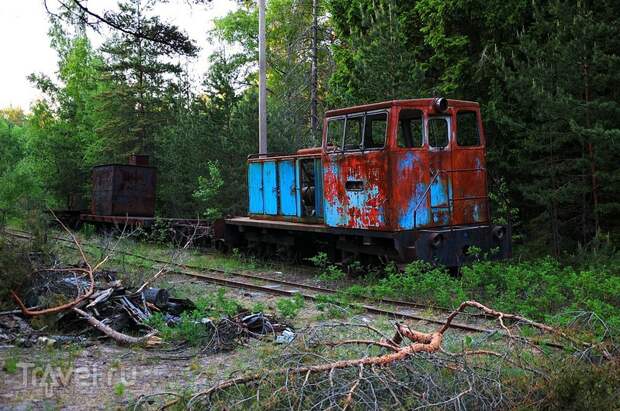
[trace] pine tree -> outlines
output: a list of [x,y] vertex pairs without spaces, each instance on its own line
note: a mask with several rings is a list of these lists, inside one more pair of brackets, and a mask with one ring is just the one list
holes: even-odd
[[120,160],[132,153],[154,154],[156,132],[171,120],[170,111],[172,100],[179,90],[177,77],[183,72],[179,64],[172,61],[179,56],[196,56],[197,49],[193,42],[175,26],[161,21],[159,17],[148,15],[156,2],[152,0],[128,0],[119,4],[119,12],[106,14],[107,19],[124,29],[115,31],[111,39],[106,42],[102,48],[103,53],[107,56],[104,75],[111,85],[101,96],[99,132],[106,141],[104,145],[110,159]]
[[618,188],[617,166],[614,160],[620,153],[616,140],[620,134],[620,109],[617,86],[619,80],[620,60],[617,56],[618,41],[613,34],[619,22],[616,14],[609,14],[612,4],[592,6],[584,2],[557,0],[535,9],[533,25],[520,35],[518,45],[508,52],[497,54],[499,81],[494,86],[494,103],[504,158],[495,157],[496,162],[510,178],[525,200],[523,207],[535,237],[547,240],[555,254],[574,245],[576,241],[587,242],[601,229],[612,232],[617,225],[618,200],[613,197]]

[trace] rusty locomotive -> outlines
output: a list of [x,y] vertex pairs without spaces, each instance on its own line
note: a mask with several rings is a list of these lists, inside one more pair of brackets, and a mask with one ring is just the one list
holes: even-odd
[[328,111],[324,119],[321,147],[300,150],[290,155],[251,155],[248,160],[248,183],[249,207],[247,216],[225,219],[225,241],[232,246],[248,245],[259,248],[285,249],[304,254],[314,253],[317,247],[323,247],[333,259],[344,261],[369,257],[407,262],[418,259],[453,267],[466,263],[473,247],[495,258],[505,258],[511,255],[511,226],[491,225],[485,161],[485,136],[478,103],[440,98],[427,98],[384,102]]
[[[511,227],[491,224],[485,156],[485,136],[478,103],[437,98],[390,101],[329,111],[324,118],[321,147],[302,149],[293,154],[250,155],[248,159],[248,214],[215,222],[183,219],[164,219],[173,229],[184,230],[200,227],[202,235],[227,248],[246,247],[268,254],[286,253],[290,257],[308,257],[323,249],[335,261],[378,259],[405,263],[418,259],[455,268],[465,263],[473,247],[495,258],[505,258],[511,255]],[[90,209],[70,214],[81,222],[120,227],[126,225],[150,226],[155,223],[156,169],[148,165],[148,157],[133,156],[128,165],[113,164],[95,167],[92,174],[93,190]]]

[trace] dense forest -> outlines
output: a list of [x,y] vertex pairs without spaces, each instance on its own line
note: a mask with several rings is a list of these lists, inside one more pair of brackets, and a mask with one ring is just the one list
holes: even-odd
[[[620,175],[617,171],[620,152],[620,3],[614,0],[501,0],[319,0],[315,10],[318,41],[318,118],[327,109],[390,99],[440,96],[478,101],[482,107],[487,136],[490,179],[494,218],[511,221],[521,241],[541,253],[559,255],[602,239],[617,244],[620,221]],[[239,1],[237,10],[215,21],[215,27],[208,35],[216,50],[210,57],[210,67],[197,84],[183,64],[197,55],[196,41],[152,11],[158,0],[122,0],[116,9],[107,11],[96,26],[81,3],[71,2],[50,15],[49,41],[58,54],[58,69],[54,76],[34,73],[29,78],[46,96],[27,108],[5,108],[0,113],[0,208],[8,218],[19,218],[26,211],[88,202],[90,168],[98,163],[125,162],[130,153],[148,154],[158,170],[158,214],[164,216],[210,216],[246,211],[246,156],[258,150],[257,10],[254,1]],[[321,132],[313,127],[311,74],[313,7],[312,0],[271,0],[267,2],[269,151],[278,152],[316,145]],[[100,47],[94,47],[88,35],[107,24],[106,39]],[[208,2],[179,3],[181,7],[208,7]]]

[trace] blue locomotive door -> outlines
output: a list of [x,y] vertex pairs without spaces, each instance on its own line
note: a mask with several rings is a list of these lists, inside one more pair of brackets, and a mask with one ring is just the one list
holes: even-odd
[[277,178],[276,165],[275,161],[263,162],[262,178],[263,182],[263,192],[264,214],[277,215],[278,209],[278,199]]
[[427,132],[429,147],[430,195],[430,206],[433,224],[441,226],[451,224],[451,205],[452,199],[451,164],[451,141],[450,117],[432,117],[427,120]]
[[263,197],[263,188],[262,167],[262,163],[251,162],[253,163],[249,163],[248,170],[249,206],[249,213],[254,214],[263,214],[264,210]]
[[295,164],[293,160],[286,160],[278,162],[278,172],[280,192],[280,210],[282,215],[291,216],[297,215],[297,204],[296,187],[295,168]]

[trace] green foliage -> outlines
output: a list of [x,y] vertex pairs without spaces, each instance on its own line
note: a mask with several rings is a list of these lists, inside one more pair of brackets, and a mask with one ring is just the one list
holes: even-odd
[[208,176],[198,176],[198,189],[194,192],[193,197],[201,202],[205,208],[204,217],[208,219],[214,219],[222,216],[221,205],[219,196],[224,183],[218,162],[208,161],[207,166],[209,171]]
[[331,264],[328,259],[327,254],[323,252],[319,252],[316,256],[308,258],[307,260],[314,264],[317,267],[321,269],[321,271],[319,274],[319,280],[326,282],[335,282],[343,280],[346,276],[346,274],[339,266]]
[[594,236],[599,228],[613,232],[618,223],[617,214],[618,204],[609,191],[618,185],[613,159],[619,154],[617,145],[611,143],[620,133],[618,91],[610,91],[610,84],[618,84],[620,61],[617,57],[618,40],[610,38],[619,22],[617,2],[605,1],[590,5],[576,1],[557,0],[533,6],[531,23],[515,40],[513,45],[496,51],[486,67],[491,78],[489,116],[501,136],[488,154],[498,173],[508,176],[511,185],[521,197],[519,208],[524,212],[528,230],[539,248],[546,248],[558,257],[561,250],[574,249],[578,242],[585,243]]
[[252,306],[251,312],[254,313],[263,313],[266,311],[267,307],[264,303],[258,302]]
[[424,303],[429,303],[446,307],[451,307],[459,304],[465,296],[458,280],[447,272],[444,268],[434,267],[425,262],[417,261],[406,266],[404,272],[400,272],[392,265],[388,266],[385,277],[381,278],[377,283],[362,287],[350,287],[346,292],[356,296],[368,296],[378,298],[383,298],[387,297],[401,299],[411,299]]
[[348,293],[344,292],[340,292],[335,295],[318,294],[315,299],[316,308],[323,313],[319,316],[319,320],[332,319],[343,319],[348,317],[355,313],[361,313],[359,305],[354,302],[352,296]]
[[10,241],[3,237],[0,237],[0,283],[3,285],[0,288],[0,309],[12,309],[14,305],[10,296],[10,291],[14,289],[17,293],[28,285],[31,273],[31,264],[28,255],[30,250],[21,243]]
[[122,382],[118,382],[118,383],[114,385],[114,394],[119,397],[121,397],[125,394],[126,388],[124,383]]
[[617,362],[610,361],[600,366],[582,363],[574,360],[557,369],[552,375],[550,380],[544,384],[545,390],[542,394],[543,400],[539,407],[541,409],[568,410],[581,410],[585,409],[608,410],[616,409],[620,400],[620,369]]
[[18,357],[13,356],[9,356],[11,357],[6,358],[4,362],[3,369],[7,374],[15,374],[17,371],[17,365],[19,361]]
[[[539,320],[569,322],[574,315],[573,311],[592,311],[616,330],[620,330],[620,317],[617,312],[620,305],[620,277],[603,268],[595,268],[584,270],[561,266],[557,261],[550,258],[546,258],[531,261],[515,263],[479,262],[462,269],[461,287],[467,295],[500,310],[519,313]],[[557,318],[553,318],[558,314],[562,314]]]
[[324,252],[319,252],[318,254],[314,256],[307,259],[310,262],[317,267],[322,269],[326,268],[329,264],[329,260],[327,254]]
[[328,282],[337,282],[342,280],[346,277],[346,273],[339,267],[335,265],[328,265],[325,270],[320,273],[319,278],[321,281]]
[[[520,225],[518,208],[513,206],[507,182],[504,178],[499,178],[490,189],[489,194],[489,199],[491,202],[493,212],[492,217],[493,224],[502,225],[511,225],[513,230],[518,230]],[[513,235],[513,240],[518,242],[519,238],[518,235]]]
[[225,289],[221,288],[214,292],[198,299],[195,304],[196,308],[191,311],[182,313],[180,321],[173,326],[167,324],[165,316],[158,312],[153,314],[147,321],[148,325],[158,330],[160,337],[167,341],[186,341],[192,345],[199,345],[211,336],[213,332],[213,328],[208,325],[207,319],[214,318],[218,318],[222,316],[232,316],[238,313],[242,306],[236,301],[227,297]]
[[284,298],[276,300],[276,307],[279,314],[286,318],[292,319],[296,317],[301,309],[304,307],[305,303],[303,296],[300,294],[296,294],[291,298]]
[[367,285],[353,285],[342,291],[351,298],[390,298],[407,300],[444,307],[455,308],[464,300],[473,299],[501,311],[517,313],[533,319],[566,326],[577,318],[589,319],[589,328],[599,336],[605,331],[602,322],[606,323],[614,334],[620,333],[620,277],[617,263],[619,257],[615,254],[608,260],[576,267],[561,264],[555,259],[548,257],[519,262],[475,261],[470,265],[462,267],[460,276],[451,275],[444,269],[419,261],[409,264],[401,273],[391,265],[387,266],[383,277],[369,281]]

